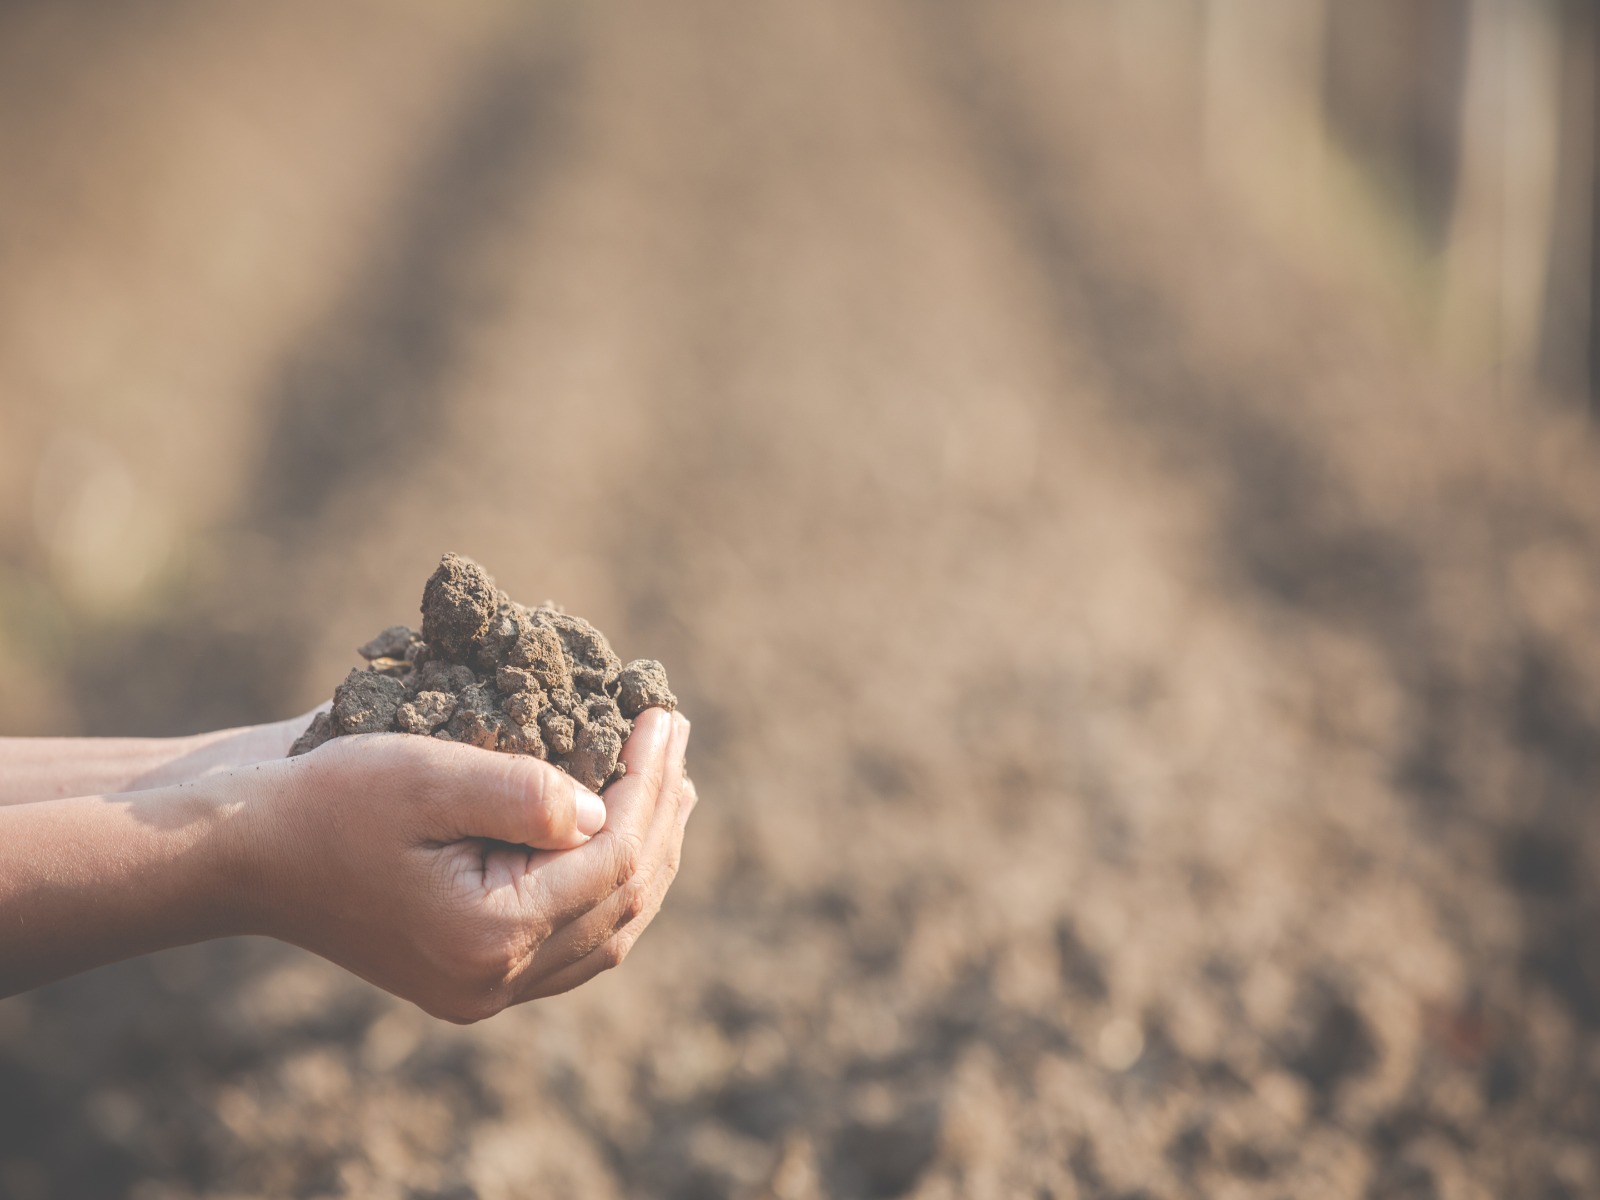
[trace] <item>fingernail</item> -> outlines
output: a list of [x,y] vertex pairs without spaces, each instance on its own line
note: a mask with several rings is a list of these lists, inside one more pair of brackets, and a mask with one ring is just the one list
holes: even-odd
[[591,837],[602,828],[606,820],[607,812],[603,801],[598,795],[578,786],[576,790],[577,800],[577,827],[580,832]]

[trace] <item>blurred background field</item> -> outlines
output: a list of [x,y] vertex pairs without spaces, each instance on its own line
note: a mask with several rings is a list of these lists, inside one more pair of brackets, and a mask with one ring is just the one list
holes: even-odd
[[1600,838],[1592,811],[1600,775],[1600,456],[1595,445],[1595,15],[1559,0],[1103,0],[766,5],[363,0],[335,6],[21,0],[0,10],[0,732],[166,734],[283,717],[325,698],[372,630],[414,617],[421,583],[446,548],[476,556],[519,598],[553,597],[608,630],[622,655],[662,658],[696,727],[690,759],[703,799],[668,907],[623,967],[575,993],[464,1030],[439,1024],[299,951],[251,941],[175,950],[0,1003],[0,1197],[1009,1197],[1580,1197],[1600,1194]]

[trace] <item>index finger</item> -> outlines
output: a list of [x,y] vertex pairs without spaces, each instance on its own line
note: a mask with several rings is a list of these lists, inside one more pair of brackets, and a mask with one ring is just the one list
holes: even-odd
[[537,853],[530,857],[529,876],[555,927],[563,924],[588,911],[627,882],[636,869],[659,800],[676,736],[671,715],[662,709],[649,709],[640,715],[621,753],[628,772],[604,792],[607,815],[605,825],[586,845],[559,853]]

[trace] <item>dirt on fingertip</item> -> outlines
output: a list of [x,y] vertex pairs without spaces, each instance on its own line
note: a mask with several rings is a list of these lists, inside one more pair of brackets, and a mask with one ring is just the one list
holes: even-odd
[[495,751],[524,754],[549,761],[594,791],[626,773],[619,755],[638,715],[651,706],[674,710],[677,703],[660,662],[640,659],[624,665],[599,629],[550,602],[531,608],[508,597],[478,562],[447,552],[423,588],[421,632],[402,625],[390,626],[357,650],[367,665],[353,669],[334,692],[331,708],[318,714],[290,751],[301,755],[341,735],[392,731],[464,743]]

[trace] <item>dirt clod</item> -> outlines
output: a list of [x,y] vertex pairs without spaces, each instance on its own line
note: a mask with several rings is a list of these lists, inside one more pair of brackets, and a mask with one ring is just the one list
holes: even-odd
[[501,597],[491,577],[476,562],[448,552],[425,586],[422,608],[422,639],[452,661],[465,662],[483,640]]
[[357,651],[369,664],[353,670],[335,691],[331,712],[319,713],[290,750],[296,756],[344,734],[396,731],[546,759],[595,790],[626,772],[618,756],[636,717],[648,707],[676,708],[663,666],[652,660],[637,660],[624,667],[601,632],[548,602],[532,609],[508,598],[477,562],[447,553],[423,590],[421,634],[405,626],[390,626]]
[[656,660],[635,660],[625,666],[619,676],[620,687],[617,702],[623,716],[631,720],[648,707],[659,706],[672,711],[676,708],[677,700],[669,687],[664,667]]
[[353,669],[342,684],[335,690],[332,713],[337,731],[347,734],[381,732],[392,727],[398,706],[406,699],[405,685],[398,679],[369,667],[367,671]]
[[422,641],[417,633],[408,627],[399,625],[388,628],[357,650],[363,658],[370,661],[387,658],[406,660],[408,649]]

